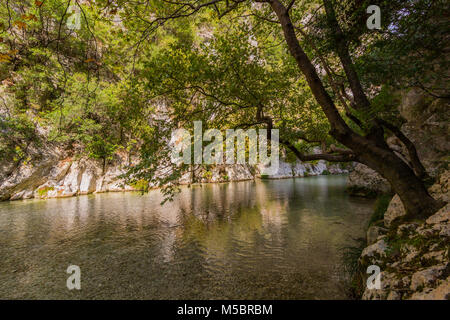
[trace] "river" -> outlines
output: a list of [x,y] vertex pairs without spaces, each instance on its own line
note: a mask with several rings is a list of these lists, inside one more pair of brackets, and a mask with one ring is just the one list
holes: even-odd
[[[340,257],[341,247],[352,243],[351,237],[361,237],[373,208],[373,200],[349,197],[345,192],[346,176],[319,176],[293,179],[248,181],[185,187],[172,201],[160,206],[162,197],[157,189],[143,195],[131,192],[98,194],[60,199],[13,201],[0,203],[0,298],[45,299],[335,299],[346,299]],[[69,265],[78,265],[81,271],[81,290],[67,290],[66,281],[69,276],[66,272]]]

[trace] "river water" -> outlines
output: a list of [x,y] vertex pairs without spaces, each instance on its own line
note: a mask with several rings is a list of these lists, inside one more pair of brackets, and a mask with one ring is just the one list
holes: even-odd
[[[346,299],[340,258],[341,247],[353,243],[351,239],[362,236],[374,204],[370,200],[349,197],[345,192],[346,176],[320,176],[294,179],[251,181],[184,187],[172,202],[160,205],[162,198],[157,189],[143,195],[136,193],[109,193],[61,199],[15,201],[0,203],[0,298],[89,299]],[[66,272],[69,265],[78,265],[81,271],[81,290],[67,290],[66,281],[69,276]]]

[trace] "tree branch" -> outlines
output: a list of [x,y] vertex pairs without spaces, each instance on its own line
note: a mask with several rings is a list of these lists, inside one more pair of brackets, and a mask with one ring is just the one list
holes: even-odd
[[324,0],[324,4],[329,26],[333,33],[333,36],[337,51],[339,57],[343,66],[344,70],[346,74],[357,105],[355,106],[358,108],[369,108],[370,104],[364,92],[362,87],[358,76],[354,68],[348,49],[348,44],[340,26],[336,18],[335,12],[332,4],[331,0]]
[[281,143],[294,153],[297,158],[301,161],[325,160],[332,162],[342,162],[357,161],[356,155],[349,150],[345,150],[345,153],[335,154],[324,153],[316,154],[310,154],[306,155],[296,148],[293,144],[286,140],[280,139],[280,143]]
[[409,138],[406,137],[399,128],[392,124],[382,119],[377,118],[378,123],[386,128],[392,132],[405,146],[408,152],[413,170],[417,177],[421,179],[425,179],[429,178],[429,177],[425,169],[418,156],[417,151],[414,145]]
[[314,96],[324,112],[330,123],[331,127],[331,134],[349,142],[352,140],[350,136],[354,136],[355,134],[344,121],[331,98],[324,87],[322,82],[319,77],[315,68],[300,45],[298,40],[291,20],[288,12],[281,2],[278,0],[274,0],[269,3],[276,14],[281,24],[288,47],[289,51],[296,61],[299,68],[305,76],[308,83]]

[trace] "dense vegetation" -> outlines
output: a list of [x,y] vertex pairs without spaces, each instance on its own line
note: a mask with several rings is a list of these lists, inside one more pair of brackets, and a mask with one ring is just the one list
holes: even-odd
[[[89,1],[44,0],[1,2],[0,49],[1,104],[0,115],[0,150],[2,158],[17,162],[27,161],[30,144],[55,143],[72,152],[108,161],[118,151],[139,152],[141,161],[130,169],[129,181],[157,181],[171,194],[177,178],[189,167],[169,167],[169,175],[161,175],[161,165],[168,165],[170,135],[177,127],[191,128],[194,120],[202,120],[205,128],[280,128],[280,140],[288,155],[305,161],[323,159],[342,162],[359,161],[374,169],[389,180],[412,216],[428,215],[442,205],[428,195],[423,182],[427,176],[413,145],[398,128],[402,122],[397,110],[399,89],[419,87],[433,97],[444,97],[446,83],[443,74],[448,68],[445,53],[446,1],[420,0],[399,1],[327,0],[266,1],[220,0]],[[385,142],[386,136],[395,134],[408,148],[411,161],[405,164]],[[368,4],[379,4],[382,14],[382,29],[370,31],[366,26]],[[321,146],[322,154],[308,154],[312,146]],[[70,27],[74,19],[79,19],[80,28]]]

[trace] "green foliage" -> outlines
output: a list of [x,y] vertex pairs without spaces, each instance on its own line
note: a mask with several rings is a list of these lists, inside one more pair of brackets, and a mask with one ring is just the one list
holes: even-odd
[[385,1],[381,4],[383,19],[385,26],[381,32],[371,40],[361,45],[364,49],[364,54],[359,56],[356,63],[363,81],[375,85],[387,84],[396,88],[402,88],[416,86],[435,95],[441,95],[445,88],[443,76],[448,68],[449,62],[444,53],[446,40],[446,20],[443,14],[449,7],[448,2],[441,0],[425,0],[409,1],[407,6],[403,1]]
[[45,198],[47,196],[48,192],[54,190],[54,187],[50,186],[44,186],[46,187],[39,188],[37,191],[38,194],[40,198]]
[[377,197],[374,207],[374,211],[370,218],[369,222],[369,226],[374,224],[379,221],[384,219],[384,215],[388,207],[390,202],[392,199],[393,195],[389,194],[382,194]]
[[348,280],[346,283],[346,288],[349,296],[354,299],[360,299],[364,291],[365,287],[365,271],[358,261],[364,249],[367,245],[365,238],[358,238],[354,239],[354,243],[340,248],[341,260],[342,265],[346,276]]
[[[186,13],[201,2],[188,0],[184,3],[157,1],[136,2],[104,0],[72,3],[82,11],[80,29],[72,30],[67,27],[67,3],[58,0],[36,1],[13,1],[0,4],[0,80],[2,84],[2,96],[9,97],[0,111],[0,152],[16,161],[26,161],[29,145],[39,143],[36,131],[45,132],[41,140],[54,142],[77,154],[108,161],[118,152],[139,154],[140,162],[132,167],[126,176],[129,181],[146,180],[164,188],[162,192],[172,195],[177,186],[176,180],[190,168],[167,163],[171,153],[168,142],[174,129],[181,128],[191,129],[195,120],[203,120],[203,129],[268,128],[270,119],[284,141],[288,141],[301,152],[308,153],[316,146],[338,144],[330,135],[331,126],[292,56],[288,51],[279,24],[268,21],[275,18],[269,5],[262,3],[255,6],[251,1],[239,2],[230,9],[224,0],[191,13],[171,16],[176,9]],[[367,1],[332,1],[363,87],[370,93],[371,108],[362,112],[352,111],[363,122],[362,129],[345,116],[346,123],[362,135],[376,115],[398,124],[399,115],[395,111],[399,101],[396,90],[402,86],[431,84],[427,91],[438,95],[442,70],[447,71],[448,61],[441,61],[444,37],[443,20],[439,13],[445,6],[444,1],[416,0],[406,5],[401,1],[373,1],[382,8],[383,31],[368,31],[365,25]],[[343,115],[344,107],[332,85],[334,80],[343,90],[349,87],[320,1],[299,0],[294,3],[290,15],[299,34],[298,40],[317,69],[322,82]],[[295,162],[296,155],[285,149],[288,162]],[[161,175],[156,168],[167,165],[167,175]],[[323,72],[325,62],[332,73]],[[310,17],[306,28],[304,17]],[[443,62],[437,68],[436,61]]]
[[131,185],[134,189],[139,191],[146,192],[149,190],[149,183],[147,180],[143,179],[139,179],[139,180],[133,182]]
[[209,181],[211,180],[212,176],[212,172],[208,170],[206,171],[204,171],[203,176],[203,178]]
[[23,114],[18,114],[12,117],[5,117],[0,114],[0,153],[3,159],[10,159],[15,162],[23,161],[25,162],[30,160],[27,154],[27,149],[30,143],[39,141],[35,133],[35,125]]

